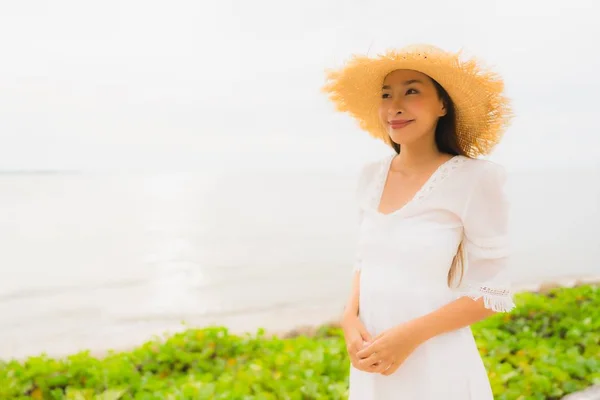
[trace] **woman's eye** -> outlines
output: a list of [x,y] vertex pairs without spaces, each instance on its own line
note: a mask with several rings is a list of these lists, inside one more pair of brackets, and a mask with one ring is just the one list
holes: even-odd
[[389,98],[390,95],[386,93],[384,93],[383,95],[382,93],[382,98]]
[[416,94],[419,93],[416,89],[411,89],[413,88],[409,89],[408,89],[406,93],[407,94],[412,94],[411,91]]

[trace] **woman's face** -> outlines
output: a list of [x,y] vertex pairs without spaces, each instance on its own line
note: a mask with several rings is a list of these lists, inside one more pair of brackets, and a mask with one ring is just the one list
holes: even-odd
[[422,73],[412,70],[396,70],[387,75],[382,86],[379,114],[382,123],[386,128],[389,135],[394,142],[401,145],[422,140],[433,140],[438,119],[446,114],[446,110],[442,101],[438,96],[436,89],[430,77]]

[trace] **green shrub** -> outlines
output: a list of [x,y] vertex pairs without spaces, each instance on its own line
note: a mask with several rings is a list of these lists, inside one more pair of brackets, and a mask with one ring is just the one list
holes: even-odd
[[[21,361],[0,362],[0,399],[70,399],[77,400],[98,399],[109,400],[144,399],[238,399],[243,400],[298,399],[346,399],[349,362],[340,329],[332,326],[322,326],[312,337],[300,336],[289,338],[267,337],[262,329],[253,335],[233,335],[225,328],[190,329],[163,340],[157,338],[129,352],[112,353],[101,359],[92,357],[87,351],[62,359],[52,359],[44,355]],[[498,314],[473,326],[473,332],[487,368],[496,399],[556,399],[600,381],[600,289],[589,285],[572,289],[557,289],[546,295],[523,293],[516,295],[517,308],[511,314]]]

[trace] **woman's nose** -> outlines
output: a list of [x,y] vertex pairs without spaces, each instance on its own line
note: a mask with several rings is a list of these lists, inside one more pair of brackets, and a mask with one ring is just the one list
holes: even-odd
[[401,99],[397,98],[396,98],[392,100],[392,101],[389,108],[389,112],[395,115],[395,114],[402,113],[403,111],[403,103]]

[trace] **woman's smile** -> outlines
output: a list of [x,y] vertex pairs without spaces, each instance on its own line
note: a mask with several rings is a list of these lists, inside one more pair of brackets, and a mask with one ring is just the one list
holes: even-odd
[[389,121],[390,128],[393,129],[399,129],[403,128],[413,122],[415,120],[411,120],[397,119],[398,120],[393,120]]

